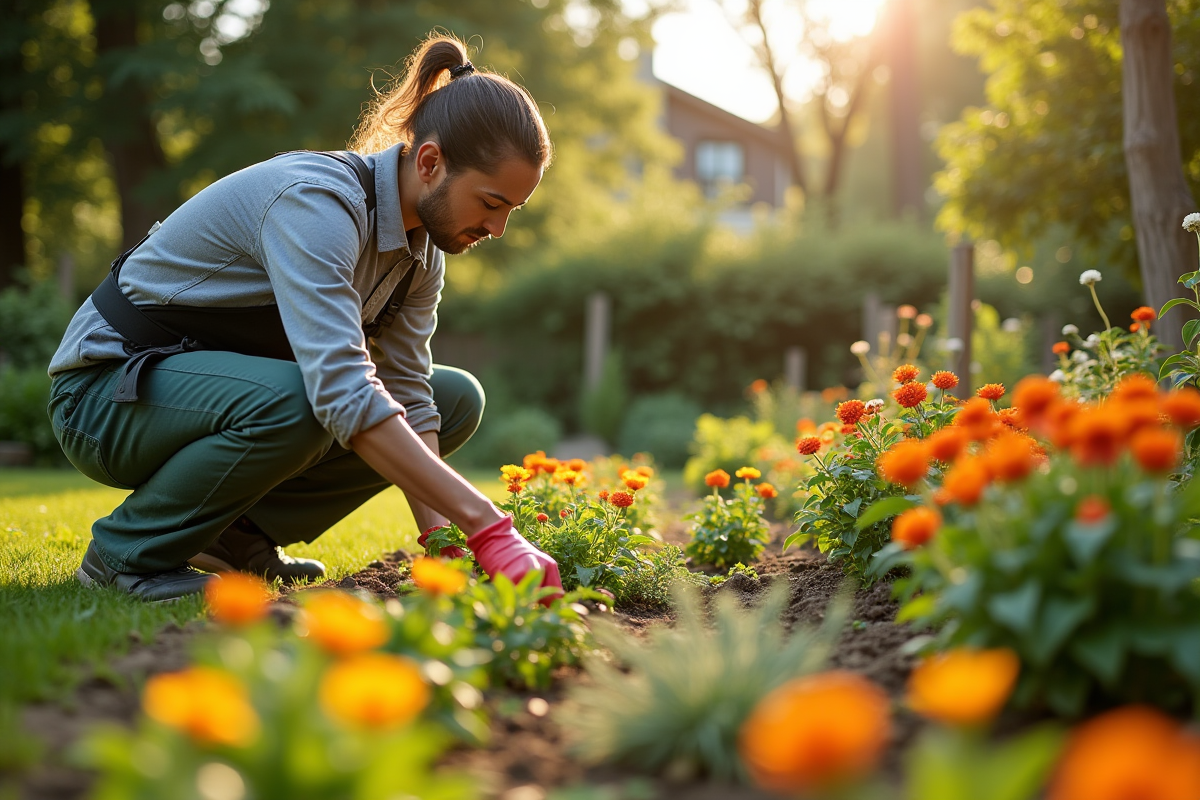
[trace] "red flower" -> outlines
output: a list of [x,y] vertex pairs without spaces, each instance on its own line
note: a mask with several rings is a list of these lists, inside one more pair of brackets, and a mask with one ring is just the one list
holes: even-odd
[[1085,524],[1094,524],[1104,519],[1111,512],[1111,506],[1105,498],[1097,495],[1089,495],[1081,500],[1076,508],[1075,519]]
[[821,439],[816,436],[806,436],[799,439],[796,444],[797,451],[802,455],[812,455],[816,453],[821,449],[822,443]]
[[570,516],[573,510],[567,508],[560,510],[560,517],[564,518],[564,519]]
[[619,508],[629,508],[634,502],[634,496],[631,492],[617,491],[610,494],[610,502],[615,506]]
[[927,390],[925,385],[921,383],[914,382],[903,385],[892,393],[898,404],[905,408],[912,408],[917,406],[927,398]]
[[549,520],[549,516],[544,513],[539,513],[536,517],[537,522],[541,523],[545,523]]
[[855,399],[843,402],[838,405],[836,411],[836,415],[841,422],[845,425],[855,425],[861,420],[865,413],[865,404],[860,400]]

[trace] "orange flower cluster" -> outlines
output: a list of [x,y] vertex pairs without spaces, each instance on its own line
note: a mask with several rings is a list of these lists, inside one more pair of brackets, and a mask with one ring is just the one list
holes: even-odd
[[1111,506],[1107,499],[1098,495],[1088,495],[1081,500],[1076,508],[1075,519],[1085,524],[1095,524],[1106,518],[1111,511]]
[[957,387],[959,382],[957,375],[949,371],[938,371],[933,374],[931,380],[935,387],[941,390],[946,391]]
[[921,506],[905,511],[896,517],[892,525],[892,539],[900,544],[906,549],[912,549],[922,545],[931,539],[940,527],[942,522],[941,514],[930,508]]
[[559,460],[547,457],[544,451],[539,450],[534,453],[525,456],[523,460],[523,466],[535,475],[541,473],[552,475],[556,472],[559,466]]
[[855,425],[863,418],[866,412],[865,402],[857,399],[853,399],[840,403],[837,407],[835,412],[838,419],[843,425]]
[[900,484],[911,488],[926,476],[929,465],[929,450],[925,442],[918,440],[902,440],[880,456],[877,466],[880,475],[890,482]]
[[893,397],[901,407],[908,408],[912,408],[917,406],[927,398],[928,394],[926,386],[924,384],[916,382],[911,382],[903,385],[892,393]]
[[796,447],[797,451],[802,455],[812,455],[818,452],[821,448],[823,443],[821,438],[817,436],[805,436],[797,440]]
[[248,690],[234,675],[211,667],[197,666],[178,672],[160,674],[148,679],[143,696],[143,709],[150,718],[162,724],[183,732],[202,745],[239,747],[248,745],[257,738],[260,728],[259,719],[251,704]]
[[725,488],[729,486],[730,481],[730,477],[728,473],[722,469],[718,469],[708,473],[705,477],[705,482],[706,486],[716,488]]
[[267,613],[270,590],[262,579],[241,572],[228,572],[219,579],[210,581],[205,590],[205,598],[214,619],[219,622],[234,627],[240,627],[263,618]]
[[885,692],[862,676],[844,671],[834,671],[795,679],[774,690],[761,700],[742,726],[739,739],[739,751],[753,778],[761,787],[775,792],[792,794],[822,788],[869,773],[879,760],[890,736],[890,701]]
[[756,379],[748,386],[748,392],[753,395],[756,395],[766,391],[770,387],[765,379]]
[[466,588],[468,581],[467,575],[441,559],[421,557],[414,560],[411,569],[413,581],[418,587],[430,594],[437,595],[455,595],[461,592]]
[[919,370],[915,365],[909,364],[899,366],[895,369],[892,376],[894,381],[901,384],[906,384],[915,381],[919,374]]
[[1193,800],[1200,797],[1200,738],[1158,710],[1142,706],[1127,706],[1100,715],[1079,726],[1071,735],[1047,795],[1048,800],[1124,800],[1131,797],[1140,800]]
[[389,630],[381,610],[376,606],[341,591],[327,591],[314,594],[304,605],[303,633],[328,652],[340,656],[345,656],[379,647],[389,639]]
[[975,650],[971,649],[955,649],[927,659],[914,669],[909,680],[906,702],[910,708],[925,717],[950,725],[972,725],[989,721],[997,714],[1012,692],[1020,669],[1020,660],[1013,651],[1006,649]]
[[363,653],[335,664],[324,675],[319,686],[318,695],[321,706],[331,718],[349,727],[377,730],[389,730],[410,722],[428,705],[431,693],[416,664],[403,656],[380,653]]

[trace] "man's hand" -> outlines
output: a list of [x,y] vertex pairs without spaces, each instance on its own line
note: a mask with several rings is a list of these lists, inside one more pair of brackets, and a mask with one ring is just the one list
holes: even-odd
[[[440,548],[439,556],[446,558],[463,558],[467,556],[467,552],[456,546],[451,545]],[[425,530],[418,538],[418,544],[423,547],[428,555],[435,555],[430,553],[426,544],[429,537],[432,533],[448,526],[436,525]]]
[[559,588],[559,594],[544,598],[542,602],[546,604],[561,594],[562,586],[557,563],[530,543],[516,531],[511,518],[507,516],[468,537],[467,544],[474,554],[479,565],[492,577],[502,573],[516,584],[529,572],[539,570],[543,572],[541,586]]

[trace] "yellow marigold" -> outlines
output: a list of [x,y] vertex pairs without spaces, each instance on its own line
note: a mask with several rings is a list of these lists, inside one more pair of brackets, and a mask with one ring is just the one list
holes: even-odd
[[761,477],[761,471],[756,468],[749,466],[744,466],[735,471],[736,478],[754,480]]
[[928,448],[924,442],[917,440],[902,440],[880,456],[878,464],[878,470],[881,476],[892,483],[902,484],[910,488],[924,478],[928,470],[929,462]]
[[229,572],[209,582],[205,589],[205,598],[214,619],[224,624],[232,626],[242,626],[262,618],[267,614],[270,590],[261,578],[238,572]]
[[1005,394],[1005,388],[1002,383],[985,384],[977,390],[976,395],[990,401],[997,401]]
[[380,653],[364,653],[341,661],[329,668],[320,683],[318,694],[321,706],[330,717],[350,727],[383,730],[399,727],[411,721],[427,706],[430,699],[430,690],[415,663],[402,656]]
[[344,592],[336,591],[315,592],[304,605],[303,626],[307,636],[328,652],[342,656],[376,648],[385,643],[389,637],[389,631],[381,609]]
[[866,410],[865,403],[860,400],[854,399],[840,403],[836,409],[836,416],[843,425],[853,425],[858,423],[864,415]]
[[151,719],[185,733],[198,743],[205,745],[241,747],[252,743],[257,737],[260,727],[259,719],[251,704],[246,687],[232,674],[212,667],[197,666],[178,672],[159,674],[147,680],[142,701],[144,711]]
[[892,392],[892,395],[898,404],[905,408],[912,408],[917,406],[927,398],[927,389],[925,385],[921,383],[913,382],[904,385]]
[[763,788],[780,793],[806,792],[869,773],[879,760],[890,736],[890,702],[885,692],[862,676],[844,671],[833,671],[792,680],[766,695],[747,718],[740,731],[739,751],[753,779]]
[[934,509],[922,506],[905,511],[896,517],[892,525],[892,540],[898,542],[906,549],[912,549],[922,545],[931,539],[940,527],[942,522],[941,514]]
[[719,488],[727,488],[731,480],[729,474],[722,469],[718,469],[708,473],[705,477],[705,484],[710,487]]
[[570,485],[576,485],[580,479],[580,473],[574,470],[567,468],[560,468],[554,475],[554,480]]
[[1010,649],[979,650],[960,648],[927,659],[914,669],[908,682],[907,705],[921,715],[947,724],[970,725],[985,722],[993,718],[1009,698],[1020,670],[1020,660]]
[[647,477],[632,471],[627,471],[623,478],[624,485],[631,491],[637,491],[646,487],[649,480]]
[[1143,706],[1127,706],[1099,715],[1074,729],[1058,765],[1046,800],[1193,800],[1200,797],[1200,740],[1177,722],[1156,709]]
[[466,588],[468,581],[467,575],[440,559],[421,557],[414,560],[411,569],[412,578],[415,584],[420,588],[431,594],[438,595],[456,595]]
[[957,387],[959,380],[957,376],[952,372],[948,371],[937,371],[932,376],[932,382],[936,388],[945,391]]
[[534,475],[533,471],[522,466],[512,464],[501,466],[502,480],[506,483],[524,483],[531,479]]
[[763,482],[755,487],[759,496],[764,499],[771,499],[778,496],[778,492],[772,484]]

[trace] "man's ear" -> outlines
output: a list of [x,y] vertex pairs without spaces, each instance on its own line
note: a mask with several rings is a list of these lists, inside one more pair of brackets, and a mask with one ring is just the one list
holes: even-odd
[[438,179],[446,172],[446,162],[440,146],[436,141],[428,140],[421,144],[417,149],[415,154],[414,163],[418,177],[422,182],[427,184]]

